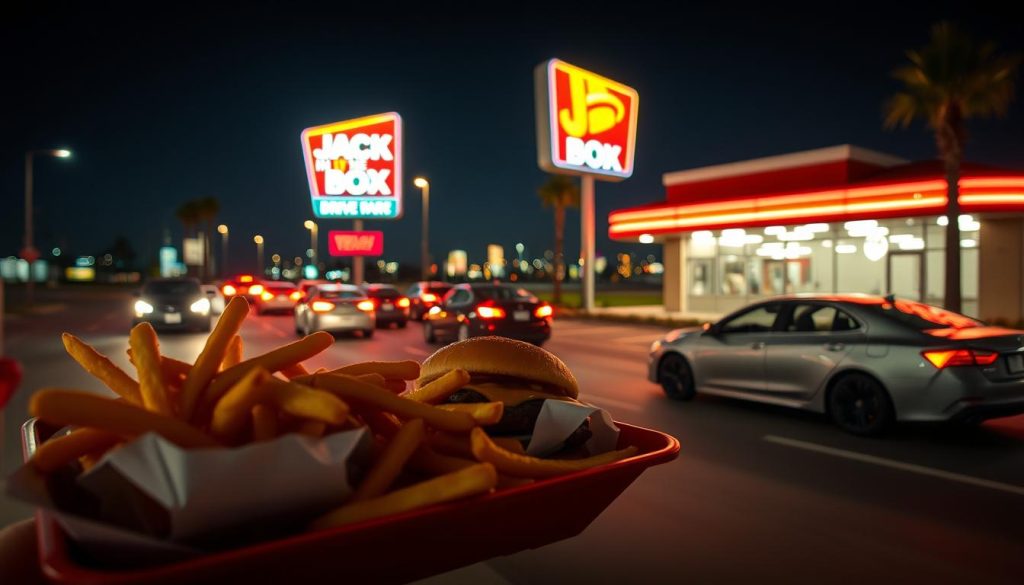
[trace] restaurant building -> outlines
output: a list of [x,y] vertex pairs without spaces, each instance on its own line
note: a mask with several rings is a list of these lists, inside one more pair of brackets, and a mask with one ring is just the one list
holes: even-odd
[[[826,148],[668,173],[664,175],[665,202],[614,211],[609,216],[609,233],[612,240],[661,244],[663,248],[665,310],[672,312],[721,315],[761,298],[787,293],[857,292],[894,295],[938,305],[943,305],[946,185],[942,161],[910,162],[897,157],[849,145]],[[963,163],[960,183],[963,313],[987,320],[1003,320],[1014,323],[1024,320],[1024,172]]]

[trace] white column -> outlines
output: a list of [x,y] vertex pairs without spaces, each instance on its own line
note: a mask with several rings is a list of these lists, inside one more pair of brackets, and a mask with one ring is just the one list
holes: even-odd
[[583,175],[581,179],[582,184],[581,193],[581,255],[584,260],[581,297],[582,307],[585,311],[591,311],[594,307],[595,277],[595,218],[594,179],[592,175]]
[[663,244],[663,261],[664,265],[663,284],[663,301],[666,312],[683,312],[688,311],[686,257],[686,248],[687,236],[667,238]]

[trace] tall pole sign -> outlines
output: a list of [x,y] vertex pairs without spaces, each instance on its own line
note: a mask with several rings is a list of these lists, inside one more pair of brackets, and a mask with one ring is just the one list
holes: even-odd
[[[390,112],[304,129],[300,135],[310,193],[313,213],[318,218],[352,219],[355,230],[362,231],[362,219],[399,219],[402,214],[402,120],[398,113]],[[353,256],[353,279],[358,285],[363,279],[363,256]]]
[[594,180],[620,181],[631,176],[633,172],[639,95],[633,88],[553,58],[535,68],[535,92],[539,167],[549,173],[581,175],[581,248],[583,259],[583,308],[588,311],[594,308],[595,260]]

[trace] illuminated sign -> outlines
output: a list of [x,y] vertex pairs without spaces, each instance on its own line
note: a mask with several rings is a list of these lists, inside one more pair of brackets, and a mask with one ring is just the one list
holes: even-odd
[[401,116],[393,112],[308,128],[300,134],[314,215],[321,218],[386,219],[397,219],[402,215],[401,138]]
[[330,231],[328,237],[329,251],[331,256],[337,257],[352,256],[379,256],[383,254],[383,232],[377,231]]
[[637,125],[638,93],[630,87],[553,58],[535,69],[538,148],[538,161],[541,168],[549,172],[573,174],[592,174],[605,180],[617,181],[631,176],[634,164],[634,149]]

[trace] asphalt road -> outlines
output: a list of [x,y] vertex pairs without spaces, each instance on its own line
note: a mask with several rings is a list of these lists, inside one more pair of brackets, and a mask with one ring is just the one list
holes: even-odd
[[[645,378],[646,349],[664,330],[651,327],[580,321],[558,321],[548,348],[566,362],[579,379],[582,398],[610,411],[617,420],[668,432],[679,439],[683,448],[676,462],[649,469],[579,536],[537,549],[495,559],[427,580],[430,584],[464,583],[663,582],[727,583],[752,581],[797,583],[844,582],[1021,583],[1024,578],[1024,417],[992,421],[973,431],[937,427],[902,427],[887,439],[863,439],[844,434],[817,415],[703,396],[690,403],[671,402]],[[130,298],[121,293],[77,291],[72,295],[44,291],[43,314],[18,317],[7,321],[7,353],[23,362],[26,374],[22,388],[4,412],[3,474],[9,474],[20,460],[18,431],[32,390],[55,385],[104,392],[65,355],[58,334],[66,330],[79,335],[125,367]],[[372,339],[340,338],[328,352],[308,362],[314,368],[372,359],[422,359],[435,349],[423,342],[419,325],[411,322],[407,329],[380,330]],[[295,339],[290,316],[252,316],[243,328],[247,356]],[[164,353],[192,361],[205,340],[205,334],[162,335]],[[0,523],[28,516],[31,510],[7,499],[0,499]]]

